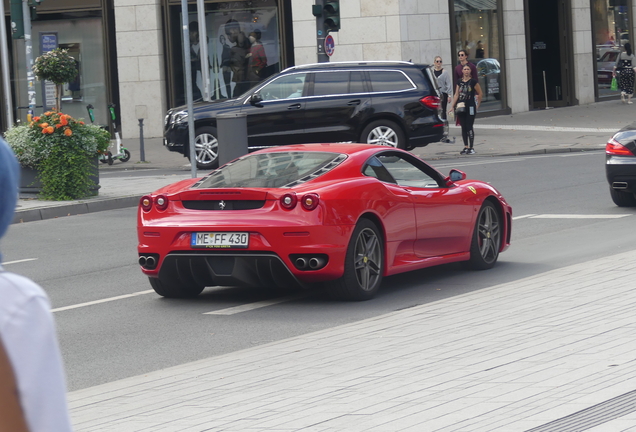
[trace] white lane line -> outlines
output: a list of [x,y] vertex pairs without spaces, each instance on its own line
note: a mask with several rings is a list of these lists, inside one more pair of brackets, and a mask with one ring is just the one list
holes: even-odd
[[630,214],[612,215],[608,215],[598,214],[594,215],[568,214],[529,214],[525,215],[513,217],[513,220],[528,218],[545,219],[616,219],[631,216]]
[[11,261],[1,263],[1,265],[6,265],[19,263],[33,261],[39,259],[37,258],[28,258],[30,259],[26,259]]
[[253,310],[260,308],[266,307],[277,304],[294,300],[306,297],[309,294],[298,294],[300,295],[295,295],[268,300],[246,304],[224,309],[208,312],[203,314],[216,315],[231,315]]
[[153,290],[147,290],[145,291],[138,292],[131,294],[124,295],[108,298],[94,301],[73,305],[52,309],[52,312],[58,312],[73,309],[89,306],[102,303],[123,299],[137,296],[156,292]]

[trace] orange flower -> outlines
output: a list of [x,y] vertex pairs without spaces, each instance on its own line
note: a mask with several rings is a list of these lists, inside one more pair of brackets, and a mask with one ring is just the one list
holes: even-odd
[[33,116],[33,121],[36,122],[40,120],[40,117],[36,116],[34,118]]
[[41,123],[39,126],[42,128],[46,128],[50,125],[47,123]]
[[52,126],[48,126],[46,129],[46,130],[48,134],[52,134],[54,132],[54,128]]
[[44,113],[45,116],[49,116],[54,113],[50,111],[48,111]]
[[80,126],[81,125],[85,125],[86,124],[82,121],[79,121]]
[[66,117],[67,116],[62,116],[60,119],[60,124],[64,125],[64,126],[68,125],[68,121]]
[[58,129],[64,126],[61,124],[57,124],[56,127]]
[[73,133],[71,129],[70,128],[66,128],[64,131],[64,135],[67,136],[71,136]]

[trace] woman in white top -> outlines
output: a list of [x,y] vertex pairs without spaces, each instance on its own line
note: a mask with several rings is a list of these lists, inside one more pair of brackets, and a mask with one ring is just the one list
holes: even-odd
[[[447,120],[447,105],[452,98],[452,83],[450,75],[447,70],[443,69],[443,64],[441,56],[436,56],[434,60],[434,67],[433,71],[438,83],[440,92],[441,111],[440,116],[443,120]],[[442,142],[450,143],[451,142],[448,136],[448,128],[445,126],[445,134],[441,141]]]

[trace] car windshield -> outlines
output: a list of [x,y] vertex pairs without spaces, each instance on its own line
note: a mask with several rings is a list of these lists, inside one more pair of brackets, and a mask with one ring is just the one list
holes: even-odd
[[238,187],[261,188],[275,188],[290,187],[313,179],[329,171],[346,159],[346,155],[338,153],[324,152],[293,152],[279,152],[248,155],[222,167],[211,173],[195,186],[199,188],[234,188]]

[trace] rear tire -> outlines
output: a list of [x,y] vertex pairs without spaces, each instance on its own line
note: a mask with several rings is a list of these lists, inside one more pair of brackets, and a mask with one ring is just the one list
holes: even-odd
[[130,152],[126,149],[123,149],[124,156],[120,158],[121,163],[122,162],[126,162],[130,160],[131,156]]
[[175,283],[171,281],[162,280],[158,278],[149,277],[150,284],[157,294],[169,298],[192,298],[197,296],[204,290],[204,286],[190,284]]
[[470,249],[470,259],[469,264],[472,269],[477,270],[483,270],[492,268],[497,261],[502,240],[502,227],[500,214],[494,205],[489,201],[485,201],[480,210],[476,222]]
[[399,125],[392,121],[388,120],[378,120],[370,123],[362,132],[360,142],[364,143],[389,146],[401,149],[405,149],[407,148],[405,135]]
[[617,206],[622,207],[631,207],[636,206],[636,198],[633,193],[629,192],[625,192],[616,190],[610,187],[610,191],[611,197],[613,201]]
[[345,258],[344,275],[340,278],[326,284],[331,296],[338,299],[363,301],[373,298],[379,289],[382,281],[384,269],[384,246],[381,234],[377,226],[368,219],[361,219],[356,226],[350,240]]
[[[218,137],[217,128],[210,126],[203,126],[195,130],[195,148],[197,168],[204,170],[217,168],[219,164],[218,157]],[[191,163],[193,162],[191,156],[189,155]],[[186,152],[190,151],[186,148]]]

